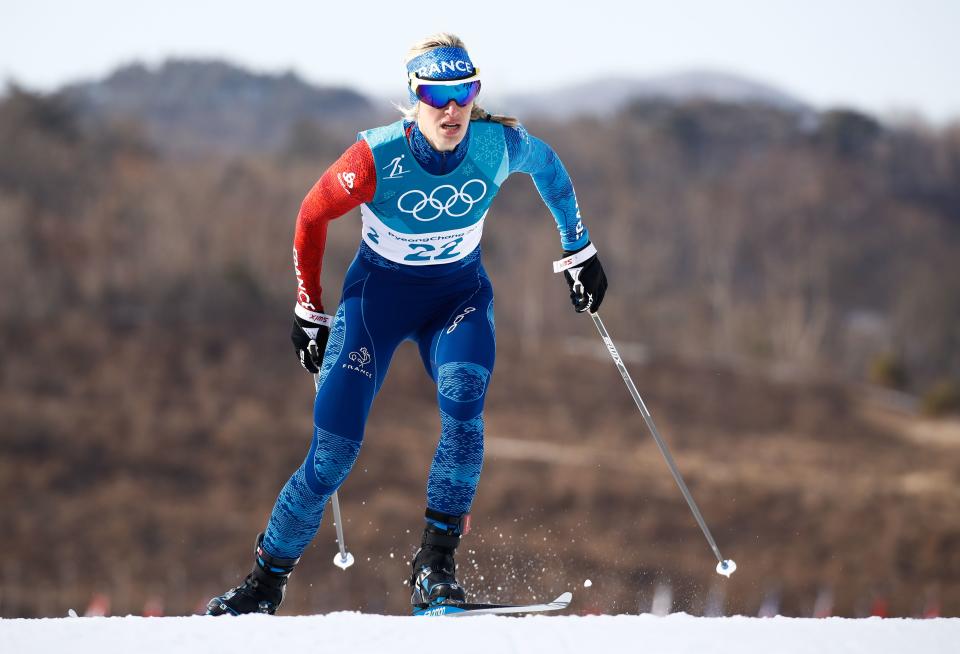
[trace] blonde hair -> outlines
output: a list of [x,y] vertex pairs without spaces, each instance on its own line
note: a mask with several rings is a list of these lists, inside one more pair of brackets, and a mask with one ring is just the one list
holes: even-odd
[[[413,45],[407,53],[404,61],[405,65],[418,56],[439,47],[457,47],[466,49],[464,42],[454,34],[442,32],[425,37]],[[475,101],[472,108],[470,120],[485,120],[500,123],[510,127],[519,127],[520,122],[516,117],[492,114],[484,109]],[[409,106],[395,105],[406,120],[414,122],[418,119],[420,102],[416,102]]]

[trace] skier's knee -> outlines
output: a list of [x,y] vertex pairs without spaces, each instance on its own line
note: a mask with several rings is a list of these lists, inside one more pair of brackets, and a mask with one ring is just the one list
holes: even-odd
[[306,468],[309,472],[307,476],[308,486],[315,492],[319,494],[328,494],[334,492],[346,478],[357,458],[360,450],[361,441],[340,436],[317,427],[313,446],[310,453]]
[[481,365],[465,362],[452,362],[441,365],[438,371],[437,380],[438,391],[442,397],[455,402],[472,402],[481,398],[486,391],[491,372]]

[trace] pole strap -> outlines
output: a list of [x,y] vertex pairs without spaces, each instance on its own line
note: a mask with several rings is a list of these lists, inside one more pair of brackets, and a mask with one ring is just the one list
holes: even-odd
[[329,328],[332,324],[333,316],[323,313],[308,310],[298,303],[295,306],[295,314],[302,319],[324,326]]
[[598,253],[594,243],[589,243],[585,248],[562,259],[553,262],[553,272],[558,273],[581,264]]

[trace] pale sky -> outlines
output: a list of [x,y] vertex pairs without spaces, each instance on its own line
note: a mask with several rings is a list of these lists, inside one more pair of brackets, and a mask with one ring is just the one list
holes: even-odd
[[31,89],[50,90],[66,82],[101,77],[120,65],[136,60],[155,65],[169,57],[221,57],[263,73],[293,70],[313,83],[347,85],[370,94],[404,96],[403,55],[413,41],[437,30],[460,34],[483,75],[485,91],[494,95],[550,88],[612,74],[651,76],[702,68],[734,73],[774,85],[820,107],[842,104],[881,114],[914,110],[936,122],[960,117],[960,0],[716,0],[662,0],[655,2],[620,0],[583,0],[577,3],[506,1],[447,2],[327,0],[318,1],[130,0],[5,0],[0,12],[0,79],[12,79]]

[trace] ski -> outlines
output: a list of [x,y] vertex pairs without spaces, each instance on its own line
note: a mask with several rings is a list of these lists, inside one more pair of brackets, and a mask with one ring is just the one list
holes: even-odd
[[566,591],[550,603],[519,605],[479,603],[441,604],[414,610],[414,616],[437,616],[462,617],[479,615],[500,614],[536,613],[560,610],[567,608],[572,599],[572,593]]

